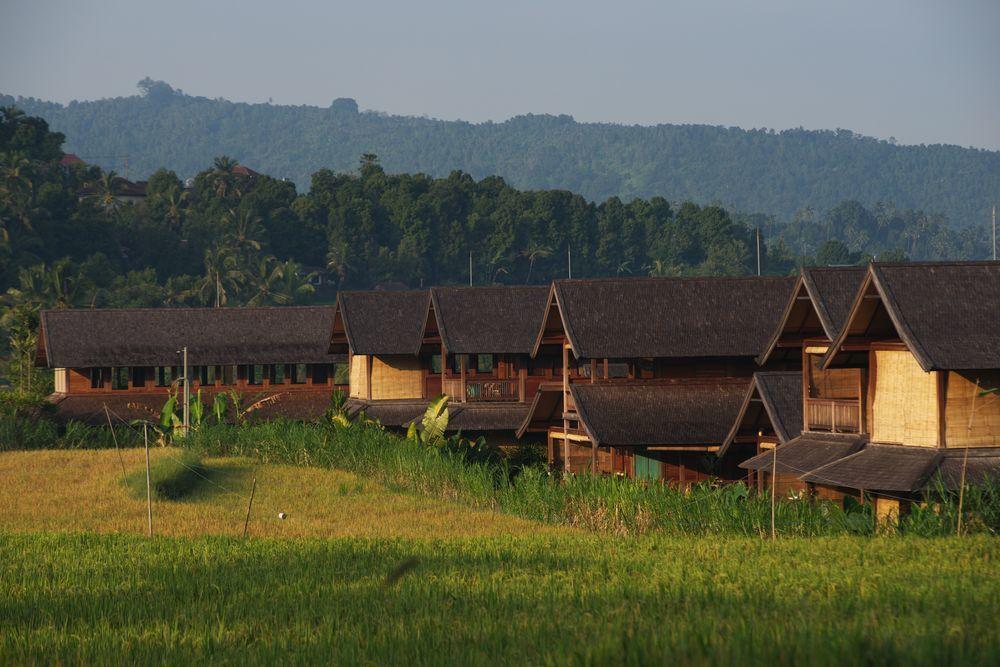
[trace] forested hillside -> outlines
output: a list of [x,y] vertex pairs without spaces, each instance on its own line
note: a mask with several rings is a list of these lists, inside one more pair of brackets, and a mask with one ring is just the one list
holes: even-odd
[[164,83],[146,80],[140,83],[141,95],[64,105],[0,95],[0,106],[15,103],[31,115],[39,115],[68,137],[66,149],[107,168],[122,170],[122,155],[129,155],[130,177],[146,177],[162,166],[184,177],[193,176],[219,154],[228,154],[258,171],[293,180],[302,190],[309,186],[311,174],[323,167],[340,172],[354,169],[361,153],[377,153],[387,173],[418,172],[440,177],[459,169],[477,179],[497,174],[517,189],[568,189],[596,202],[615,195],[623,199],[661,197],[673,202],[716,203],[735,210],[766,213],[789,222],[805,207],[824,213],[848,198],[871,208],[877,203],[944,214],[952,225],[985,224],[990,207],[1000,198],[1000,152],[941,145],[905,146],[856,135],[852,131],[748,130],[698,125],[627,126],[576,122],[569,116],[527,115],[496,123],[471,123],[360,112],[352,99],[337,99],[327,108],[236,103],[186,95]]

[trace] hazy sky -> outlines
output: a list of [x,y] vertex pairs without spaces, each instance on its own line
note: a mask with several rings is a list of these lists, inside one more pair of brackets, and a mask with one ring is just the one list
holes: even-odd
[[504,0],[492,2],[423,0],[350,2],[273,0],[144,2],[140,0],[0,0],[0,92],[63,101],[135,94],[135,82],[148,75],[193,94],[238,100],[327,106],[335,97],[356,97],[361,108],[447,119],[500,120],[526,112],[567,113],[582,121],[701,123],[755,127],[846,128],[903,143],[940,142],[1000,149],[1000,0],[704,0],[677,2]]

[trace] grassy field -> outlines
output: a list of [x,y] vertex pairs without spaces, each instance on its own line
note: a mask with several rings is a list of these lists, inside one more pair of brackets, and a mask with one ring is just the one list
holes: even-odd
[[[154,503],[155,538],[145,538],[145,504],[125,488],[114,450],[0,453],[0,663],[171,663],[490,664],[500,662],[552,664],[997,664],[1000,658],[996,624],[1000,614],[1000,542],[994,537],[789,537],[773,542],[746,536],[597,533],[539,523],[411,493],[394,492],[371,480],[333,470],[254,463],[248,458],[205,459],[210,479],[181,500]],[[240,539],[252,477],[259,481],[249,540]],[[126,472],[142,467],[142,451],[124,451]],[[174,456],[176,450],[154,450],[154,456]]]
[[[251,460],[239,458],[215,459],[205,459],[210,481],[202,484],[180,501],[153,501],[154,534],[174,536],[211,535],[242,535],[253,477],[257,478],[257,487],[249,530],[253,537],[323,537],[356,536],[420,538],[512,534],[527,532],[559,532],[559,528],[417,495],[391,492],[376,483],[342,471],[283,465],[255,465]],[[0,453],[0,531],[84,531],[146,534],[147,516],[145,496],[136,499],[122,482],[122,468],[115,450],[75,451],[40,451]],[[122,449],[126,473],[144,470],[144,455],[142,449]],[[177,457],[177,449],[151,449],[152,460]],[[279,511],[288,515],[285,520],[278,519]]]

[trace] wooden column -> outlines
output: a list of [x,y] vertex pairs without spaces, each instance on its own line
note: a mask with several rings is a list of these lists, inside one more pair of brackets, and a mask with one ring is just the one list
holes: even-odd
[[460,401],[464,402],[466,398],[466,365],[467,355],[459,355],[460,367],[460,376],[461,394]]
[[447,364],[447,360],[446,351],[442,340],[440,347],[441,363],[441,394],[445,393],[445,383]]
[[522,367],[518,369],[519,387],[519,402],[526,402],[526,369]]
[[372,399],[372,367],[373,355],[368,354],[370,355],[366,355],[366,368],[367,386],[366,391],[367,399],[370,400]]
[[568,420],[566,416],[568,409],[569,383],[568,365],[569,363],[569,347],[568,343],[564,342],[562,351],[563,395],[563,433],[564,439],[563,443],[564,451],[564,468],[567,473],[570,472],[570,456],[568,432],[569,429]]
[[597,359],[591,359],[590,368],[590,376],[591,374],[590,380],[591,384],[596,383],[597,369]]

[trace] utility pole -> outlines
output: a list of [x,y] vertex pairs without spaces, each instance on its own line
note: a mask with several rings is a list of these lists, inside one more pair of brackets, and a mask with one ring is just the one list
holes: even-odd
[[190,385],[189,376],[188,349],[186,346],[179,351],[182,355],[182,360],[183,368],[182,375],[183,391],[182,428],[184,436],[188,434],[190,423]]
[[470,249],[469,256],[469,283],[470,287],[473,286],[473,254]]
[[567,251],[568,274],[568,278],[572,279],[572,265],[571,246],[568,246]]
[[997,233],[996,210],[995,204],[992,209],[992,231],[993,241],[992,258],[995,262],[997,259]]
[[760,243],[760,229],[761,228],[757,227],[756,232],[756,244],[757,266],[757,277],[761,276],[761,266]]

